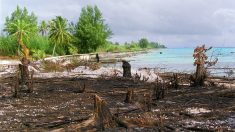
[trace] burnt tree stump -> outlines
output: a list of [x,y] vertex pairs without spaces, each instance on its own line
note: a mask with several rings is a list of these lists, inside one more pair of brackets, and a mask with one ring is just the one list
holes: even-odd
[[16,75],[15,80],[14,78],[15,82],[14,90],[13,97],[17,98],[18,96],[19,98],[19,89],[20,91],[19,86],[19,72],[17,72]]
[[107,103],[98,96],[96,94],[94,97],[94,111],[96,122],[98,129],[103,130],[107,129],[108,128],[113,128],[118,126],[118,125],[112,115],[108,107],[107,108]]
[[156,85],[155,83],[154,89],[155,93],[154,91],[155,95],[156,100],[159,100],[164,98],[165,96],[165,84],[163,83],[157,83]]
[[122,61],[123,65],[122,63],[123,73],[123,77],[131,78],[131,66],[127,61],[123,60]]
[[99,56],[97,52],[96,56],[96,60],[98,64],[99,62]]
[[178,74],[176,73],[173,74],[172,86],[173,88],[178,89],[179,87],[179,81]]
[[27,84],[28,88],[28,92],[30,93],[33,92],[33,88],[34,80],[33,79],[34,71],[32,71],[30,75],[30,79],[28,81],[28,86]]
[[133,88],[132,90],[128,90],[126,94],[126,97],[124,101],[126,103],[132,103],[133,101],[133,97],[134,93]]

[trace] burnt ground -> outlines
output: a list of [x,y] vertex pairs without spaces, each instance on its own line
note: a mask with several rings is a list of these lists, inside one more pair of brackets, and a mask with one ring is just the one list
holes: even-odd
[[[117,78],[101,79],[82,78],[78,77],[76,78],[68,78],[34,79],[34,93],[21,92],[19,98],[13,98],[11,88],[14,84],[14,78],[9,78],[1,79],[0,94],[0,127],[1,131],[76,131],[98,131],[93,119],[94,94],[98,95],[107,102],[107,105],[112,114],[118,115],[118,118],[128,123],[129,125],[128,131],[235,131],[235,90],[212,86],[202,87],[191,87],[187,85],[182,85],[177,89],[167,87],[165,91],[165,99],[154,100],[153,89],[151,84],[143,82],[138,82]],[[134,89],[134,98],[133,103],[123,103],[128,89]],[[107,128],[106,131],[126,131],[125,127]],[[85,84],[86,89],[85,93],[79,93],[80,88]],[[152,101],[149,102],[150,96]]]

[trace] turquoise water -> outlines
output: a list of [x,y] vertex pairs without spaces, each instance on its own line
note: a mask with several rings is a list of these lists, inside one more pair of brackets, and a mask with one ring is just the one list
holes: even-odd
[[[165,49],[160,49],[154,50],[146,54],[141,54],[136,56],[125,58],[126,60],[130,61],[131,64],[133,68],[141,68],[145,67],[152,68],[157,68],[165,71],[186,72],[192,72],[196,69],[195,68],[193,64],[194,60],[192,56],[193,54],[194,48],[169,48]],[[212,48],[211,50],[207,52],[207,54],[209,58],[209,60],[213,60],[216,56],[218,59],[218,63],[213,67],[222,68],[235,68],[235,48]],[[161,52],[162,54],[159,53]]]

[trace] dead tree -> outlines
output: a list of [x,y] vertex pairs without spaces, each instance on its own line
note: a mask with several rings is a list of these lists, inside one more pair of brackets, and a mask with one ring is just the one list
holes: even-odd
[[81,86],[78,92],[79,93],[84,93],[86,89],[86,83],[84,82],[82,89]]
[[178,89],[179,85],[179,80],[178,75],[179,74],[175,73],[173,75],[172,83],[172,87],[176,89]]
[[96,53],[96,62],[99,63],[99,59],[100,61],[98,53]]
[[95,95],[94,98],[94,111],[96,122],[98,129],[103,130],[107,129],[108,128],[113,128],[118,126],[118,125],[112,115],[107,106],[106,102],[99,97],[100,96]]
[[192,81],[194,86],[203,86],[204,84],[205,79],[207,78],[207,74],[205,66],[206,63],[208,63],[207,58],[208,60],[208,56],[206,54],[207,51],[211,49],[211,47],[207,49],[206,47],[205,49],[205,45],[200,46],[202,47],[198,46],[195,48],[193,56],[195,60],[194,64],[196,67],[196,73],[194,75],[190,76],[190,80]]
[[157,82],[154,86],[154,90],[155,100],[159,100],[164,98],[165,96],[165,83],[161,82]]
[[134,95],[134,90],[132,89],[133,90],[128,90],[126,94],[126,97],[124,101],[126,103],[132,103],[134,98],[133,99]]
[[123,77],[131,78],[131,66],[127,61],[123,60],[122,61],[123,65],[122,63],[123,71]]
[[144,108],[145,106],[144,110],[149,112],[150,110],[151,112],[152,106],[152,102],[151,93],[149,90],[149,93],[145,93],[144,96]]

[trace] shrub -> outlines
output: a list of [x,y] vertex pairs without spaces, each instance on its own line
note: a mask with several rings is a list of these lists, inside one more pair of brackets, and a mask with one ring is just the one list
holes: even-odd
[[13,56],[17,55],[17,50],[19,47],[16,42],[16,40],[14,37],[10,37],[9,36],[7,37],[2,37],[4,36],[0,37],[0,55],[5,56]]
[[65,66],[64,68],[62,65],[63,62],[61,61],[54,61],[44,60],[42,63],[42,65],[43,69],[47,72],[61,72],[65,70]]

